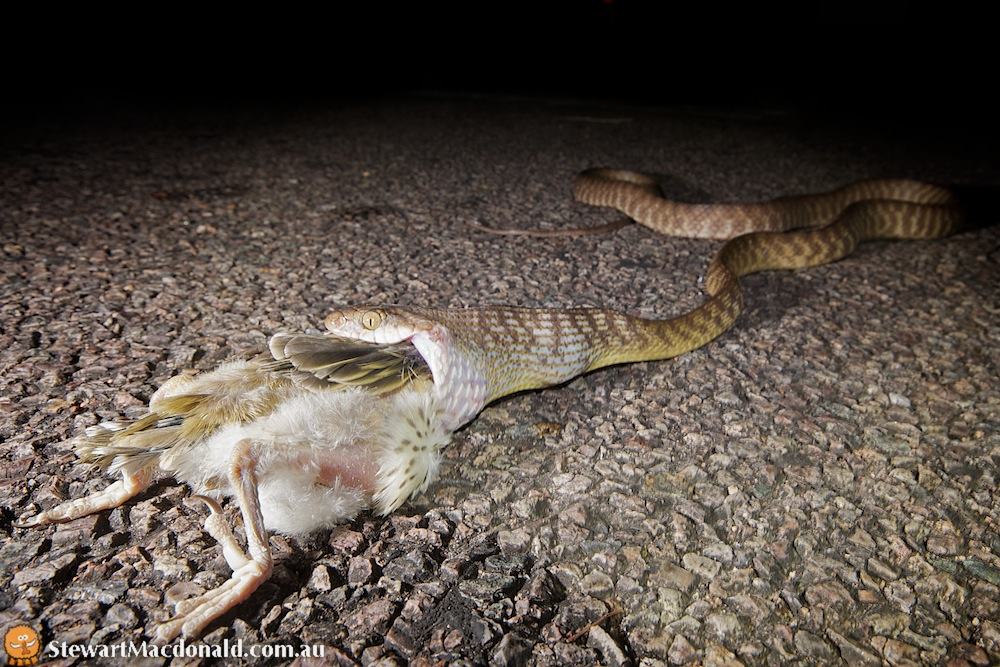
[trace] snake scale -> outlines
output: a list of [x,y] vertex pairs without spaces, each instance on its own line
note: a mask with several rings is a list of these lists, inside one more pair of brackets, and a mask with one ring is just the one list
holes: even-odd
[[[744,306],[739,277],[758,271],[813,266],[846,257],[860,241],[875,238],[935,238],[958,230],[962,220],[948,190],[912,181],[864,181],[830,193],[750,205],[690,205],[666,201],[650,178],[630,172],[591,170],[579,176],[574,193],[582,202],[611,207],[662,233],[728,239],[710,262],[706,278],[708,297],[699,307],[669,320],[644,319],[610,309],[530,309],[526,308],[408,309],[396,306],[359,306],[332,312],[325,321],[329,334],[277,333],[270,339],[269,352],[233,359],[202,375],[175,375],[155,392],[143,417],[95,423],[74,440],[79,458],[122,477],[98,492],[59,504],[13,524],[19,529],[63,522],[121,505],[150,486],[157,473],[167,473],[190,485],[210,509],[204,528],[218,541],[233,575],[220,586],[175,604],[175,615],[154,631],[159,643],[200,634],[208,625],[251,595],[274,570],[268,531],[299,535],[347,521],[366,509],[386,515],[433,481],[452,433],[473,418],[491,401],[518,391],[549,386],[608,365],[673,357],[706,344],[732,326]],[[247,548],[241,546],[217,501],[231,496],[241,511]]]
[[357,306],[332,312],[326,319],[327,329],[336,336],[385,345],[411,342],[430,367],[445,428],[456,429],[474,418],[488,403],[511,393],[558,384],[607,365],[671,358],[698,348],[728,330],[744,308],[740,277],[759,271],[811,267],[839,260],[852,252],[859,242],[872,239],[930,239],[948,235],[960,229],[963,220],[950,189],[912,180],[863,180],[827,193],[776,199],[758,204],[685,204],[664,199],[654,179],[636,172],[594,168],[578,175],[573,195],[583,203],[614,208],[647,227],[666,235],[729,239],[714,255],[706,274],[707,300],[695,309],[668,320],[645,319],[613,310],[596,308],[552,309],[497,307],[459,309],[422,309],[393,306]]

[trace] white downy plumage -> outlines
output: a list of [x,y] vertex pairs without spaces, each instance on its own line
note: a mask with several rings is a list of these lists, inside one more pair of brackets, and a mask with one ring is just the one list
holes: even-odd
[[300,535],[348,521],[367,509],[386,515],[425,487],[436,476],[441,450],[451,438],[436,420],[433,395],[426,389],[407,388],[388,396],[375,396],[360,387],[343,390],[300,394],[281,401],[270,414],[248,423],[223,425],[194,450],[186,450],[182,454],[166,453],[160,467],[204,495],[233,495],[230,486],[217,481],[226,479],[234,445],[248,439],[260,445],[257,463],[258,491],[265,528],[282,534]]
[[[366,509],[385,515],[428,486],[437,474],[441,452],[452,432],[444,427],[429,371],[410,346],[377,346],[326,336],[278,334],[271,341],[272,356],[227,362],[213,371],[194,376],[175,376],[151,397],[149,414],[135,421],[107,422],[89,428],[75,443],[81,459],[122,475],[122,479],[93,495],[72,500],[23,521],[20,528],[66,521],[120,505],[149,486],[156,472],[166,473],[188,484],[211,508],[205,529],[218,540],[234,573],[227,583],[196,598],[178,603],[175,617],[157,629],[157,640],[164,643],[178,636],[195,637],[209,623],[246,598],[270,576],[272,565],[266,530],[298,536],[347,521]],[[248,549],[241,548],[216,501],[232,496],[242,512]]]

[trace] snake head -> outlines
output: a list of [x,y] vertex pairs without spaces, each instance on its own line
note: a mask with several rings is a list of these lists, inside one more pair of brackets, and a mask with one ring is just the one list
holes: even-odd
[[415,312],[392,306],[354,306],[331,312],[325,320],[325,326],[329,332],[339,337],[383,345],[397,344],[412,340],[415,335],[432,331],[438,325],[427,317]]
[[394,344],[402,342],[407,337],[402,329],[394,327],[385,308],[381,307],[358,306],[332,311],[325,320],[325,327],[336,336],[378,344]]
[[349,307],[331,312],[324,321],[328,332],[338,337],[380,345],[395,345],[408,343],[413,345],[428,365],[436,382],[440,381],[451,346],[447,330],[443,325],[433,320],[432,315],[393,306],[375,306],[363,305]]
[[482,372],[467,355],[456,349],[455,340],[447,325],[446,311],[426,309],[406,309],[395,306],[370,306],[364,305],[335,310],[326,317],[325,326],[330,333],[338,337],[382,345],[411,344],[429,367],[443,412],[445,427],[453,430],[470,421],[485,405],[488,394]]
[[445,326],[434,319],[431,311],[423,312],[391,306],[354,306],[331,312],[325,320],[326,329],[335,336],[380,345],[412,344],[428,364],[436,381],[441,377],[444,361],[450,353],[451,341]]

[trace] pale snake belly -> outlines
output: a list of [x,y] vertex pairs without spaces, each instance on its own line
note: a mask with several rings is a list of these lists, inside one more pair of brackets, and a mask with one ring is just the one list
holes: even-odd
[[741,313],[744,302],[740,277],[765,270],[806,268],[836,261],[850,254],[860,241],[875,239],[932,239],[958,231],[963,221],[949,189],[911,180],[874,180],[857,182],[828,193],[784,198],[756,204],[686,204],[663,199],[653,178],[633,172],[598,169],[581,173],[574,187],[574,196],[586,203],[615,208],[647,227],[668,235],[729,239],[715,254],[706,273],[707,300],[695,309],[670,319],[645,319],[614,310],[597,308],[551,309],[500,307],[449,309],[404,308],[397,306],[355,306],[330,313],[325,327],[335,336],[380,344],[411,343],[426,362],[432,374],[444,428],[455,430],[474,418],[487,404],[507,394],[563,383],[579,375],[609,365],[671,358],[703,346],[727,330]]

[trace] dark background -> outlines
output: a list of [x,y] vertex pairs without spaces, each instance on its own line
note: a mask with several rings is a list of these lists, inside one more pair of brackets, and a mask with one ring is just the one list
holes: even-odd
[[[636,226],[611,235],[548,239],[493,237],[469,226],[575,228],[618,217],[571,201],[574,174],[600,164],[650,172],[672,199],[745,202],[829,190],[853,180],[884,176],[985,188],[999,184],[992,95],[996,83],[993,23],[949,3],[932,13],[907,3],[801,3],[799,7],[576,2],[337,5],[321,14],[292,9],[224,11],[144,4],[107,14],[49,9],[3,17],[0,169],[0,629],[28,620],[59,642],[139,639],[170,614],[172,593],[222,583],[230,574],[189,490],[165,480],[123,508],[45,530],[15,530],[13,520],[106,485],[106,477],[75,462],[70,438],[101,419],[140,415],[154,390],[183,369],[205,369],[264,344],[275,331],[315,331],[332,308],[347,304],[602,306],[653,317],[675,316],[700,304],[706,265],[716,243],[664,237]],[[595,664],[600,654],[722,664],[730,653],[748,664],[925,662],[986,664],[1000,656],[997,468],[1000,349],[1000,241],[997,226],[931,242],[866,244],[844,261],[806,271],[747,276],[748,309],[719,340],[675,360],[601,370],[552,391],[517,395],[488,408],[447,448],[440,481],[388,519],[368,515],[303,541],[281,539],[274,577],[210,632],[209,640],[327,643],[337,660],[515,661],[529,651],[537,664]],[[605,619],[607,640],[567,640],[610,611],[612,602],[625,613]],[[430,640],[441,619],[466,633],[454,651]]]
[[915,123],[931,127],[960,125],[969,135],[993,134],[991,99],[996,58],[983,34],[992,20],[953,4],[929,7],[899,0],[781,4],[579,0],[552,2],[486,2],[470,3],[346,3],[319,10],[272,6],[262,10],[225,10],[157,5],[121,12],[37,12],[32,16],[12,16],[7,24],[5,111],[21,122],[42,116],[69,117],[110,113],[124,107],[301,105],[416,91],[435,91],[569,97],[641,104],[784,111],[813,116]]

